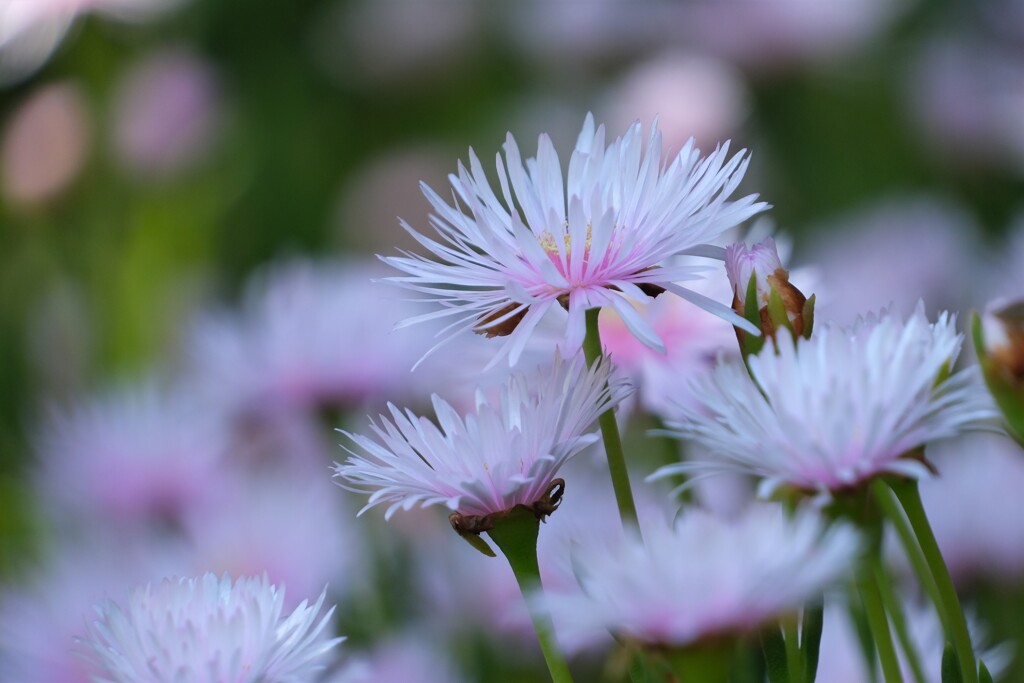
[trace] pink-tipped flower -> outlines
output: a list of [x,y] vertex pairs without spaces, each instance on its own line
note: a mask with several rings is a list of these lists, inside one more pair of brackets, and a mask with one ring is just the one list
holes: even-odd
[[[335,475],[347,489],[372,494],[362,512],[378,504],[387,504],[386,519],[400,509],[442,504],[465,520],[502,513],[521,505],[532,507],[549,503],[548,494],[557,483],[555,476],[565,462],[598,439],[597,434],[584,432],[600,414],[618,404],[628,392],[624,381],[609,379],[609,363],[601,362],[588,369],[580,357],[567,361],[558,356],[552,368],[533,376],[516,373],[505,383],[497,400],[489,400],[478,392],[476,411],[462,418],[449,404],[436,395],[432,399],[438,424],[390,405],[390,419],[382,415],[371,427],[377,439],[343,432],[364,455],[352,453],[345,464],[336,464]],[[475,532],[473,528],[455,526],[458,531]]]
[[581,591],[548,592],[552,612],[562,616],[560,637],[572,647],[606,638],[607,631],[622,639],[653,647],[684,648],[751,632],[776,619],[796,614],[804,603],[850,572],[861,546],[858,534],[848,525],[833,525],[830,529],[816,512],[804,510],[789,518],[780,508],[756,505],[736,521],[723,521],[693,507],[671,527],[663,524],[644,528],[644,541],[635,536],[625,542],[576,546],[574,560]]
[[514,365],[536,325],[549,314],[563,318],[563,353],[572,354],[581,347],[585,332],[584,311],[593,308],[614,307],[636,337],[653,348],[663,349],[662,341],[632,306],[668,290],[739,325],[746,325],[726,307],[676,283],[700,278],[701,268],[665,263],[672,256],[688,253],[721,257],[721,249],[708,245],[724,232],[767,207],[752,194],[736,201],[727,200],[741,182],[749,160],[742,152],[729,158],[727,144],[703,160],[691,141],[666,165],[662,158],[661,134],[654,125],[645,143],[639,121],[606,149],[604,126],[596,127],[588,114],[565,175],[549,137],[540,136],[537,158],[523,161],[513,136],[506,138],[504,159],[496,158],[501,198],[490,186],[482,165],[471,149],[469,169],[460,163],[458,173],[450,177],[456,200],[453,207],[427,186],[422,189],[436,212],[429,220],[440,239],[432,239],[403,224],[430,254],[384,257],[384,261],[407,274],[390,281],[419,293],[442,309],[407,320],[405,325],[439,318],[450,321],[446,330],[474,330],[489,337],[508,336],[497,357],[506,354]]
[[282,615],[284,591],[263,578],[242,578],[233,582],[227,574],[219,579],[211,573],[195,579],[167,579],[157,586],[149,585],[135,590],[123,606],[111,600],[96,608],[96,617],[85,640],[100,671],[96,679],[105,683],[208,681],[299,683],[310,680],[325,667],[325,655],[343,639],[328,639],[324,633],[334,608],[321,615],[325,593],[312,605],[302,602],[289,616]]
[[761,493],[766,496],[782,485],[823,494],[854,486],[884,472],[919,478],[929,476],[928,466],[913,454],[924,444],[985,425],[996,414],[974,368],[947,375],[961,347],[962,336],[955,331],[955,317],[943,312],[935,324],[929,323],[921,306],[905,321],[886,311],[851,328],[829,326],[794,344],[780,344],[748,358],[751,380],[742,364],[726,362],[696,384],[697,407],[680,406],[680,420],[672,426],[680,435],[700,441],[715,458],[669,465],[656,472],[655,477],[678,473],[704,473],[738,470],[763,478]]

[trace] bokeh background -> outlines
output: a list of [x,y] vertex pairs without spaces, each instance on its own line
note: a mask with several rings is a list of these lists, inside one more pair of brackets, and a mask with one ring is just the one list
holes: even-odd
[[[463,349],[409,374],[407,370],[430,344],[423,330],[390,331],[407,314],[398,294],[378,291],[376,254],[412,246],[397,217],[425,230],[428,210],[418,185],[422,179],[447,197],[446,178],[471,145],[488,166],[508,130],[531,155],[537,134],[548,131],[565,159],[588,110],[617,136],[637,117],[647,126],[655,115],[672,149],[694,136],[705,151],[728,139],[754,152],[744,188],[772,203],[771,218],[819,293],[819,316],[844,320],[888,304],[968,311],[1000,296],[1024,296],[1024,3],[1019,0],[724,0],[695,2],[395,0],[0,0],[0,586],[0,628],[19,635],[3,656],[10,680],[79,681],[76,659],[57,675],[36,661],[77,631],[92,599],[166,573],[267,571],[299,598],[313,596],[330,580],[342,605],[340,629],[370,668],[407,662],[420,678],[396,668],[393,680],[492,680],[495,660],[513,681],[536,663],[496,644],[513,631],[531,653],[524,617],[506,615],[517,594],[505,576],[503,594],[480,601],[491,579],[470,549],[447,531],[441,514],[384,525],[376,513],[354,521],[361,497],[330,486],[328,465],[343,456],[331,427],[358,428],[388,400],[423,405],[428,394],[480,376]],[[998,640],[1021,641],[1024,586],[1024,515],[1018,488],[1024,454],[1012,451],[974,495],[997,500],[980,512],[970,499],[945,511],[965,543],[963,579]],[[473,625],[499,623],[495,639]],[[1011,662],[1004,680],[1024,680]]]

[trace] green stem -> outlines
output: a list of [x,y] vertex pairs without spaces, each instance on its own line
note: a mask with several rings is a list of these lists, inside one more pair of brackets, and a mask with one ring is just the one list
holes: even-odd
[[917,650],[910,637],[905,616],[902,605],[895,592],[888,572],[880,560],[876,556],[872,561],[872,568],[876,584],[879,590],[883,605],[888,615],[900,645],[917,683],[928,683]]
[[789,678],[792,683],[803,683],[803,669],[801,653],[799,647],[798,624],[795,620],[791,622],[786,622],[783,626],[787,665]]
[[947,616],[941,606],[942,602],[937,586],[912,529],[902,509],[894,496],[893,492],[885,482],[879,479],[874,479],[871,485],[873,495],[883,512],[895,529],[906,554],[916,575],[923,589],[937,608],[944,630],[950,632]]
[[870,571],[865,571],[858,583],[858,589],[861,599],[871,630],[876,649],[886,683],[902,683],[902,675],[889,628],[889,625],[876,582],[872,578]]
[[[523,597],[529,599],[542,590],[536,548],[540,522],[533,512],[523,507],[517,507],[496,522],[496,526],[487,533],[505,555],[519,584]],[[567,664],[555,643],[553,623],[546,609],[539,606],[532,601],[529,609],[538,640],[553,683],[572,683],[572,678]]]
[[[613,409],[608,409],[598,417],[614,491],[620,516],[625,526],[638,527],[636,507],[633,497],[617,422]],[[592,366],[601,356],[603,352],[599,331],[598,318],[600,309],[595,308],[586,311],[586,334],[583,347],[587,363]]]
[[936,586],[939,600],[937,607],[940,613],[945,612],[950,637],[959,659],[964,683],[978,683],[977,666],[964,613],[950,575],[925,512],[916,480],[907,480],[889,484],[901,503],[916,537]]

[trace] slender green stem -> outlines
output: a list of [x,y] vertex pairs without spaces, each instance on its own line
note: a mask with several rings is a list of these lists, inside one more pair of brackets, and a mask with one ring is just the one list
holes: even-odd
[[799,647],[798,623],[794,620],[783,625],[787,665],[789,678],[792,683],[803,683],[803,667],[802,656]]
[[[488,534],[505,555],[518,582],[524,598],[531,598],[542,590],[536,548],[539,526],[539,521],[533,512],[524,508],[517,508],[499,520]],[[553,683],[573,683],[568,666],[555,641],[553,624],[547,611],[531,600],[530,613],[539,643]]]
[[937,604],[940,614],[944,611],[948,624],[949,634],[959,659],[964,683],[978,683],[977,666],[964,613],[950,575],[927,517],[921,500],[917,482],[913,479],[890,484],[903,507],[937,587],[938,596],[941,602]]
[[944,630],[950,632],[949,624],[936,583],[915,535],[903,511],[889,486],[882,480],[876,479],[871,484],[872,494],[885,515],[893,525],[914,571],[923,589],[937,608]]
[[[617,422],[613,409],[607,409],[599,418],[599,422],[619,512],[624,525],[638,527],[636,508],[632,492]],[[600,310],[596,308],[586,311],[586,334],[584,342],[584,352],[588,364],[592,366],[603,353],[599,332],[598,317]]]
[[858,582],[858,590],[871,630],[876,649],[886,683],[902,683],[902,675],[889,628],[888,622],[879,591],[870,571],[865,571],[863,575]]
[[905,616],[902,605],[893,588],[890,575],[881,561],[876,556],[872,561],[872,569],[883,605],[888,615],[897,639],[909,665],[917,683],[928,683],[916,647],[910,637]]
[[733,657],[732,647],[721,644],[717,644],[669,652],[665,654],[665,660],[679,683],[728,683]]

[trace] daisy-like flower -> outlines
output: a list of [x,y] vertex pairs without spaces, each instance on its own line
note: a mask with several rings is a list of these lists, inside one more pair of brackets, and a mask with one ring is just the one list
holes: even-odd
[[588,368],[580,356],[568,361],[557,356],[552,367],[534,376],[516,373],[502,387],[496,400],[490,400],[478,391],[476,411],[462,418],[447,402],[433,395],[437,424],[390,404],[390,419],[382,415],[371,427],[377,438],[343,432],[365,456],[352,451],[345,464],[336,464],[335,475],[347,489],[372,495],[361,512],[380,504],[387,504],[386,519],[400,509],[442,504],[464,518],[483,518],[524,505],[541,511],[537,504],[559,502],[546,500],[555,483],[555,475],[566,461],[599,438],[596,432],[584,433],[600,414],[618,404],[629,393],[625,382],[610,378],[608,362],[599,362]]
[[751,382],[742,364],[725,363],[695,384],[698,406],[679,406],[680,420],[670,426],[680,435],[700,441],[716,459],[675,464],[659,469],[654,478],[680,472],[698,475],[738,470],[763,478],[760,495],[769,495],[782,484],[827,496],[832,491],[852,487],[879,474],[890,473],[917,478],[931,476],[927,464],[913,455],[916,449],[929,442],[982,426],[996,415],[974,367],[946,376],[960,349],[963,337],[955,331],[955,317],[943,312],[934,324],[928,322],[921,304],[906,321],[888,312],[867,318],[850,328],[829,326],[815,332],[812,338],[767,349],[748,359]]
[[564,177],[557,153],[546,134],[539,138],[537,157],[524,161],[511,134],[496,162],[501,198],[491,189],[478,157],[470,150],[468,170],[463,164],[450,179],[456,200],[451,206],[429,187],[422,187],[435,212],[429,219],[440,240],[425,237],[403,221],[403,225],[431,254],[382,257],[385,262],[408,275],[390,278],[393,283],[426,295],[426,300],[439,304],[442,309],[406,320],[405,325],[439,318],[450,320],[446,331],[471,329],[488,336],[508,336],[496,359],[507,353],[513,366],[533,330],[548,313],[564,317],[563,353],[572,354],[583,345],[586,309],[609,307],[617,311],[634,335],[651,348],[663,349],[662,340],[632,305],[668,290],[739,325],[750,327],[723,305],[677,284],[699,278],[703,268],[666,262],[679,253],[723,257],[722,249],[709,244],[724,232],[766,208],[753,194],[732,202],[728,199],[741,181],[749,160],[742,152],[729,158],[728,143],[703,160],[691,140],[670,163],[663,164],[661,134],[654,125],[645,143],[639,121],[606,149],[604,129],[588,114]]
[[621,543],[580,544],[573,552],[580,590],[549,592],[547,602],[560,619],[560,637],[573,648],[604,639],[608,631],[619,638],[658,648],[685,648],[754,631],[766,623],[797,613],[804,603],[849,572],[861,547],[859,537],[850,525],[838,524],[826,529],[823,519],[813,511],[803,510],[789,519],[780,508],[757,504],[735,521],[725,521],[693,507],[673,525],[649,525],[644,530],[644,541],[635,535]]
[[227,574],[219,579],[211,573],[195,579],[167,579],[157,586],[147,585],[134,591],[124,607],[111,600],[96,608],[97,617],[90,627],[85,641],[101,671],[96,680],[105,683],[134,683],[142,680],[164,683],[176,681],[231,681],[239,683],[301,683],[309,680],[325,667],[324,657],[342,638],[328,639],[324,633],[334,608],[319,617],[326,591],[310,606],[304,600],[290,615],[282,616],[284,591],[263,578],[242,578],[233,582]]

